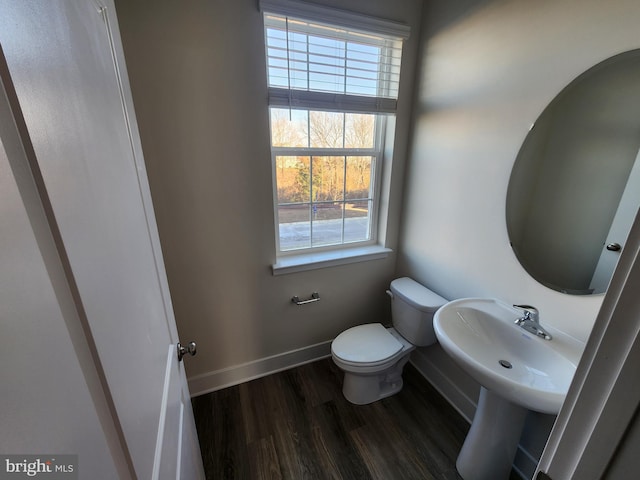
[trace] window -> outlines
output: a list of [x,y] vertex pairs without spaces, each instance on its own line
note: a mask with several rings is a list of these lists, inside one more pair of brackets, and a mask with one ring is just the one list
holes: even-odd
[[[378,33],[363,20],[368,18],[346,12],[336,15],[343,20],[339,24],[323,21],[324,13],[337,13],[323,8],[306,16],[294,16],[267,9],[263,2],[270,113],[271,140],[278,255],[375,243],[383,149],[387,115],[394,115],[398,91],[402,36]],[[365,23],[365,28],[346,27],[345,16],[356,23]]]

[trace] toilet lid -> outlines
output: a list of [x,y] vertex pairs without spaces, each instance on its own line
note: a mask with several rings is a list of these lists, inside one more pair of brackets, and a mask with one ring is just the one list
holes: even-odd
[[343,332],[335,338],[332,344],[332,351],[334,355],[345,361],[363,363],[370,363],[379,362],[392,356],[401,350],[403,346],[394,336],[389,333],[383,325],[379,323],[362,325],[351,328]]

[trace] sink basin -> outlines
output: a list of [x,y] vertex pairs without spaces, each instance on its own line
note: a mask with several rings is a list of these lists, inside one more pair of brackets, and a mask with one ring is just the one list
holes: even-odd
[[548,341],[532,335],[514,323],[515,319],[522,316],[522,311],[494,299],[471,298],[453,301],[442,307],[435,315],[434,326],[438,340],[445,351],[482,386],[523,407],[543,413],[557,414],[563,402],[577,366],[562,350],[563,344],[554,340]]
[[480,397],[471,427],[457,460],[456,468],[464,480],[495,480],[508,479],[528,410],[557,415],[565,398],[579,359],[579,348],[554,332],[552,341],[537,337],[514,323],[515,319],[522,316],[522,311],[495,299],[469,298],[449,302],[438,310],[434,317],[434,327],[438,340],[445,352],[481,385]]

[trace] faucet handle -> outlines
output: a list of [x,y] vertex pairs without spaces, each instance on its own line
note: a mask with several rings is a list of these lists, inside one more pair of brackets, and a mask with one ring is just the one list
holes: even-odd
[[513,306],[524,311],[524,318],[527,319],[537,322],[539,318],[539,312],[537,308],[533,306],[524,304],[520,305],[521,304],[514,304]]

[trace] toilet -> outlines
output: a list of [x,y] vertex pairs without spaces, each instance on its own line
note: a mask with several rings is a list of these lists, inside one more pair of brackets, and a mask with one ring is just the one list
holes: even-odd
[[365,324],[353,327],[339,334],[333,341],[331,347],[332,358],[336,365],[344,371],[343,393],[346,399],[352,403],[361,405],[370,403],[397,393],[403,386],[402,373],[404,365],[408,362],[410,353],[418,346],[432,345],[437,342],[433,326],[433,315],[439,307],[448,301],[407,276],[392,281],[387,291],[392,301],[392,328],[386,328],[380,323]]

